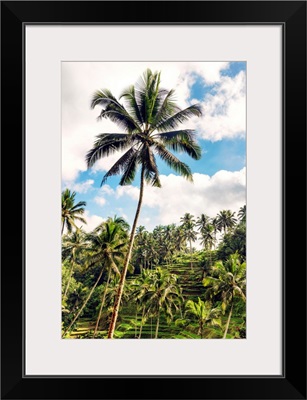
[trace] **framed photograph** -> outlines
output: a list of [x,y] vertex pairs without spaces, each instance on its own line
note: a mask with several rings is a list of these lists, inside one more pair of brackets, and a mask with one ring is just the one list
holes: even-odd
[[199,399],[306,399],[306,236],[299,229],[306,219],[306,1],[256,2],[252,1],[142,2],[2,1],[1,5],[2,93],[2,260],[1,349],[2,359],[1,395],[3,399]]

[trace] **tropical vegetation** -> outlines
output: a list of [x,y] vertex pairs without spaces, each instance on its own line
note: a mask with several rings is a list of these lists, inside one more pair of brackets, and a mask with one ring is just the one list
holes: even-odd
[[[236,223],[229,227],[226,234],[223,224],[217,226],[217,240],[213,232],[212,221],[219,216],[210,217],[204,215],[188,217],[202,224],[195,223],[188,236],[184,231],[185,225],[185,215],[175,224],[157,226],[150,232],[143,226],[137,226],[118,314],[113,338],[157,339],[162,338],[192,338],[196,339],[213,338],[246,338],[246,219],[236,217]],[[87,233],[81,228],[77,228],[71,233],[64,233],[62,243],[62,337],[79,339],[88,338],[105,339],[109,337],[109,328],[111,323],[129,242],[130,227],[124,219],[116,216],[108,218],[92,231]],[[195,239],[192,243],[199,245],[191,247],[191,233]],[[220,211],[229,211],[229,215],[236,215],[228,209]]]
[[91,231],[85,230],[87,225],[84,201],[76,202],[76,194],[66,187],[62,193],[62,338],[97,339],[128,338],[142,339],[177,338],[201,339],[210,338],[246,338],[246,206],[242,205],[238,212],[226,209],[213,216],[207,215],[206,210],[195,216],[187,212],[175,223],[167,225],[157,225],[151,232],[138,223],[146,186],[161,187],[159,168],[161,162],[188,181],[193,182],[193,175],[189,166],[178,158],[182,154],[196,160],[201,159],[201,149],[196,140],[196,131],[187,128],[190,118],[202,115],[200,104],[193,104],[183,109],[176,104],[174,90],[161,89],[161,74],[148,69],[135,85],[128,86],[117,99],[109,89],[98,90],[92,95],[91,108],[100,107],[99,120],[106,119],[114,123],[121,129],[121,133],[102,133],[98,135],[85,156],[87,167],[92,168],[100,159],[119,153],[119,158],[101,179],[101,186],[111,177],[119,174],[119,185],[129,185],[136,180],[139,186],[139,195],[134,218],[131,227],[124,218],[116,216],[103,216],[104,221]]

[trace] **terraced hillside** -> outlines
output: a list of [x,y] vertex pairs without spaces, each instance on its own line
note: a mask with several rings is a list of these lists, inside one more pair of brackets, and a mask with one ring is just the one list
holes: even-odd
[[[205,289],[202,284],[203,270],[199,263],[194,262],[191,268],[190,261],[185,263],[168,265],[162,266],[178,276],[178,282],[182,289],[182,293],[185,301],[189,299],[196,301],[198,296],[203,297]],[[141,321],[141,312],[137,316],[135,312],[135,304],[125,304],[120,313],[118,322],[117,337],[128,338],[138,338]],[[162,314],[159,325],[159,338],[199,338],[198,335],[185,330],[180,326],[176,325],[174,321],[168,322]],[[76,338],[84,335],[90,337],[95,325],[95,321],[90,322],[90,320],[80,319],[76,329],[70,336]],[[156,325],[156,320],[150,317],[142,327],[141,338],[154,338]],[[103,337],[107,332],[107,326],[106,315],[102,319],[99,332],[98,337]],[[128,281],[136,277],[129,276],[126,280]],[[89,328],[86,330],[85,326]],[[178,317],[183,317],[179,315]]]
[[[171,273],[178,275],[178,282],[182,289],[182,293],[185,300],[191,299],[195,301],[198,296],[202,296],[205,290],[202,284],[202,278],[203,270],[199,263],[194,263],[191,269],[190,263],[184,263],[180,264],[174,264],[163,266],[163,268],[167,268]],[[123,338],[133,338],[138,337],[139,328],[141,316],[139,315],[137,320],[134,311],[134,305],[127,305],[123,307],[120,319],[120,323],[118,331],[124,333]],[[159,338],[198,338],[199,336],[190,332],[182,330],[182,327],[178,326],[172,320],[169,324],[164,316],[162,314],[159,326]],[[155,332],[156,322],[154,318],[149,318],[146,322],[142,329],[141,338],[154,338]]]
[[176,274],[178,277],[178,284],[182,287],[184,299],[189,299],[196,300],[198,296],[202,296],[205,290],[205,289],[202,283],[203,273],[203,268],[197,263],[193,263],[192,267],[191,269],[190,263],[183,263],[181,264],[172,264],[166,267],[170,272]]

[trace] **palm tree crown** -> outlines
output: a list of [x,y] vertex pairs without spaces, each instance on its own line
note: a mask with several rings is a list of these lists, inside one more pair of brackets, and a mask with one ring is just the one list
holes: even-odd
[[228,229],[232,229],[235,225],[236,223],[235,212],[231,212],[230,210],[222,210],[217,216],[218,222],[221,230],[223,229],[226,234]]
[[67,231],[70,233],[72,232],[72,227],[77,228],[75,221],[76,220],[86,224],[86,220],[80,215],[84,215],[84,206],[86,206],[86,201],[81,201],[75,204],[75,200],[76,192],[72,192],[68,189],[65,189],[62,193],[62,235],[66,224]]
[[195,302],[191,299],[187,301],[185,306],[186,310],[185,314],[191,314],[195,316],[198,320],[199,324],[199,333],[201,338],[203,338],[203,332],[205,324],[216,325],[220,325],[221,323],[219,316],[220,312],[219,308],[212,308],[210,302],[204,302],[198,296],[198,302]]
[[98,135],[93,147],[87,154],[86,159],[88,167],[92,167],[96,161],[117,151],[126,151],[103,177],[102,184],[106,182],[107,178],[114,175],[121,174],[120,186],[131,184],[134,179],[138,166],[141,167],[146,182],[159,187],[161,186],[156,160],[156,154],[170,167],[191,181],[192,175],[189,167],[172,154],[169,150],[185,152],[195,159],[201,159],[201,150],[194,137],[194,131],[189,129],[175,130],[179,124],[186,121],[192,116],[201,116],[200,106],[196,104],[182,110],[174,103],[174,90],[167,91],[160,88],[160,73],[153,73],[148,69],[143,76],[135,86],[131,86],[122,93],[120,99],[125,99],[125,107],[116,99],[109,90],[105,89],[94,93],[91,104],[92,109],[98,105],[103,107],[98,119],[106,118],[114,122],[125,132],[119,134],[105,133]]

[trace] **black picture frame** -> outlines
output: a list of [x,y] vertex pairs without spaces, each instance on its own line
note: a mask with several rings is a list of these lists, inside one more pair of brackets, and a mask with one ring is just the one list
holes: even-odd
[[[306,211],[306,1],[300,1],[145,1],[132,2],[128,1],[1,1],[1,84],[2,88],[1,121],[1,214],[2,218],[1,289],[1,398],[6,399],[220,399],[306,399],[306,237],[305,233]],[[283,254],[283,281],[284,285],[283,308],[284,323],[283,336],[283,376],[154,376],[79,377],[51,376],[32,377],[23,375],[24,355],[24,300],[25,237],[24,214],[25,207],[24,120],[24,54],[23,31],[25,25],[30,23],[49,24],[165,24],[173,25],[214,24],[282,24],[284,41],[283,84]],[[303,226],[303,234],[299,229]]]

